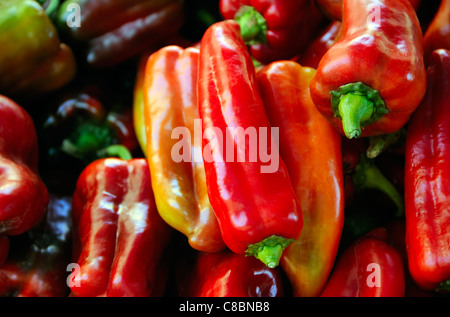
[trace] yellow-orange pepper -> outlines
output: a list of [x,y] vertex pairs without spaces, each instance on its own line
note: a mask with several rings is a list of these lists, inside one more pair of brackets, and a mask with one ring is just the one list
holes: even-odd
[[192,152],[201,151],[201,142],[194,142],[194,120],[199,118],[197,99],[197,77],[199,49],[190,47],[185,49],[174,45],[170,45],[162,48],[151,55],[146,64],[146,68],[143,80],[144,85],[143,96],[144,103],[145,141],[141,133],[141,139],[146,145],[146,154],[149,164],[153,189],[158,210],[161,216],[168,224],[188,237],[189,243],[193,248],[202,251],[217,251],[225,248],[217,220],[210,204],[206,186],[206,179],[203,161],[197,159],[177,162],[172,156],[172,150],[177,143],[181,141],[171,136],[175,128],[180,127],[188,129],[191,135]]
[[263,100],[271,125],[279,128],[280,155],[286,164],[292,183],[300,202],[303,213],[304,224],[301,236],[287,247],[280,262],[292,284],[294,295],[300,297],[311,297],[319,295],[327,280],[334,263],[343,227],[344,203],[341,140],[339,134],[319,112],[312,101],[309,89],[310,83],[315,73],[314,68],[304,67],[293,61],[278,61],[264,67],[258,72],[257,77]]

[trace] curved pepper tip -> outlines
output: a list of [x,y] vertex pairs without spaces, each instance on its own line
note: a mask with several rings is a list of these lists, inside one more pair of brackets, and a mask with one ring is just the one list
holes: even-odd
[[288,245],[294,241],[293,239],[289,239],[274,235],[261,241],[261,242],[249,245],[246,251],[245,256],[253,256],[262,261],[266,266],[270,268],[274,268],[278,266],[283,252]]
[[361,133],[361,125],[365,122],[370,119],[374,111],[374,107],[373,103],[364,96],[354,93],[350,93],[343,96],[339,104],[339,112],[342,119],[342,123],[345,134],[349,139],[356,138],[360,137]]

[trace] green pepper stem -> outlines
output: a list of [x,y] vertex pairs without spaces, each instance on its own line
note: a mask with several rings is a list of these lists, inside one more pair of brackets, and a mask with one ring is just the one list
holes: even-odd
[[267,36],[266,38],[267,31],[267,24],[265,18],[254,8],[250,6],[242,6],[235,15],[235,19],[239,24],[242,37],[247,45],[250,45],[262,43],[267,43]]
[[440,292],[449,293],[450,291],[450,279],[447,280],[442,282],[441,282],[435,290],[435,291],[439,293]]
[[98,152],[98,156],[101,157],[118,157],[124,160],[131,160],[132,156],[128,148],[123,145],[119,144],[114,144],[116,145],[111,145],[106,148],[99,151]]
[[43,6],[47,16],[51,17],[54,12],[56,12],[59,6],[59,0],[39,0],[39,3]]
[[91,161],[98,158],[98,152],[112,144],[114,144],[114,132],[110,126],[103,124],[88,122],[84,122],[75,128],[73,132],[70,136],[63,140],[61,147],[62,151],[69,155],[84,161]]
[[353,93],[348,93],[342,97],[339,106],[339,112],[342,119],[343,129],[346,136],[350,139],[354,138],[358,138],[361,134],[361,123],[366,121],[370,119],[374,111],[374,104],[369,100],[365,96]]
[[353,176],[353,180],[356,186],[360,189],[368,188],[378,190],[382,192],[388,196],[395,204],[397,209],[395,216],[400,217],[404,214],[404,203],[402,197],[396,188],[382,173],[374,164],[362,157],[360,164],[356,167],[355,172]]
[[266,266],[270,268],[274,268],[278,266],[284,249],[291,243],[295,240],[289,239],[274,235],[261,241],[261,242],[249,245],[246,252],[246,256],[254,256],[258,259],[262,261]]
[[331,106],[335,117],[342,119],[343,129],[347,138],[358,138],[361,134],[361,129],[374,123],[379,120],[388,113],[388,110],[385,103],[378,90],[372,88],[366,85],[362,82],[356,82],[343,85],[336,90],[330,91],[331,99]]
[[400,139],[404,139],[406,135],[406,130],[403,128],[398,131],[389,134],[374,136],[370,137],[370,144],[368,148],[366,153],[368,158],[374,158],[378,156],[385,151],[391,146],[398,142]]

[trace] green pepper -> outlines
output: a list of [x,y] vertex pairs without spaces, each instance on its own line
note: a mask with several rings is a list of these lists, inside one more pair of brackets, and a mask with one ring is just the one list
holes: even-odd
[[29,0],[1,0],[0,5],[0,59],[0,73],[8,76],[0,76],[0,92],[6,95],[15,96],[22,94],[34,95],[51,92],[63,86],[74,78],[76,70],[76,62],[71,48],[60,41],[57,30],[43,8],[37,1]]

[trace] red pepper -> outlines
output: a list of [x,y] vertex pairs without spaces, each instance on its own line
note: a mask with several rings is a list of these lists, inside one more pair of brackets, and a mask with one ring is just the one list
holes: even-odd
[[160,217],[156,208],[151,187],[149,168],[145,159],[138,158],[127,161],[117,158],[98,159],[87,166],[78,179],[77,187],[73,196],[73,260],[80,268],[72,273],[70,280],[71,295],[80,297],[101,296],[113,297],[122,296],[130,297],[153,296],[161,296],[165,285],[165,276],[163,256],[170,237],[171,229]]
[[303,66],[310,67],[317,69],[321,59],[325,54],[332,46],[335,42],[341,28],[342,23],[339,21],[332,21],[326,28],[322,30],[320,34],[314,40],[310,42],[306,48],[295,60],[297,62]]
[[226,250],[219,252],[200,252],[194,256],[193,262],[185,264],[178,272],[178,295],[182,297],[281,297],[285,295],[282,272],[280,268],[269,268],[253,257],[249,257]]
[[425,68],[423,60],[422,41],[422,31],[415,11],[407,0],[344,0],[342,28],[336,42],[323,57],[311,84],[311,95],[317,107],[341,133],[350,138],[364,137],[392,133],[398,131],[405,125],[425,94],[426,86]]
[[343,0],[314,0],[316,4],[319,9],[324,15],[333,20],[338,20],[338,21],[342,20],[342,6]]
[[310,97],[309,86],[315,70],[308,67],[303,67],[292,61],[278,61],[267,65],[256,74],[264,104],[272,126],[280,127],[280,153],[288,169],[291,180],[300,202],[303,213],[304,224],[301,236],[286,249],[281,260],[281,265],[291,282],[295,296],[310,297],[319,295],[328,277],[334,263],[340,239],[344,217],[344,202],[341,145],[341,137],[323,116],[317,110]]
[[448,208],[450,200],[450,170],[447,163],[450,153],[450,116],[448,96],[450,81],[450,51],[442,49],[433,52],[430,58],[427,73],[428,88],[427,93],[421,104],[409,122],[406,143],[405,190],[406,242],[408,253],[409,269],[413,278],[419,286],[425,290],[440,288],[444,290],[450,290],[450,213]]
[[23,235],[11,239],[11,254],[6,263],[0,266],[0,296],[19,297],[63,297],[68,295],[69,289],[66,283],[67,275],[66,267],[70,260],[71,216],[71,197],[51,195],[49,206],[45,218],[35,227]]
[[450,30],[449,26],[450,20],[450,0],[441,0],[440,5],[437,12],[433,18],[424,35],[424,57],[426,62],[427,62],[432,52],[437,49],[450,49]]
[[220,0],[220,10],[224,19],[236,19],[240,24],[243,37],[250,47],[251,55],[258,61],[264,64],[277,60],[286,59],[290,59],[299,54],[314,36],[317,28],[323,20],[323,16],[317,9],[312,0],[278,0],[274,1],[262,0]]
[[[315,2],[320,10],[322,12],[329,18],[333,20],[341,20],[342,18],[342,8],[343,0],[315,0]],[[411,3],[415,10],[418,10],[421,2],[423,0],[409,0],[410,4]]]
[[[36,225],[44,215],[49,201],[47,189],[38,172],[38,142],[33,120],[26,110],[9,98],[0,95],[0,211],[0,236],[7,235],[18,235],[27,231]],[[0,245],[3,249],[0,253],[0,258],[4,258],[8,244],[3,236]]]
[[395,219],[391,220],[387,223],[386,228],[389,234],[389,244],[393,246],[397,250],[401,256],[403,261],[405,277],[405,297],[432,297],[439,296],[438,294],[432,291],[427,291],[420,288],[413,280],[408,268],[408,261],[406,245],[405,240],[405,234],[406,226],[405,219],[403,218],[401,219]]
[[405,293],[405,281],[402,258],[396,249],[388,244],[389,236],[385,228],[377,228],[362,237],[346,248],[339,258],[332,274],[320,297],[403,297]]
[[[259,94],[253,62],[240,33],[239,25],[233,19],[212,24],[205,33],[201,42],[199,65],[198,92],[200,115],[203,125],[203,153],[209,198],[219,223],[225,244],[233,251],[240,254],[254,255],[270,267],[277,267],[284,248],[300,236],[303,224],[301,208],[290,180],[286,166],[280,157],[263,103]],[[248,137],[250,141],[241,141]],[[263,157],[270,154],[269,158]]]

